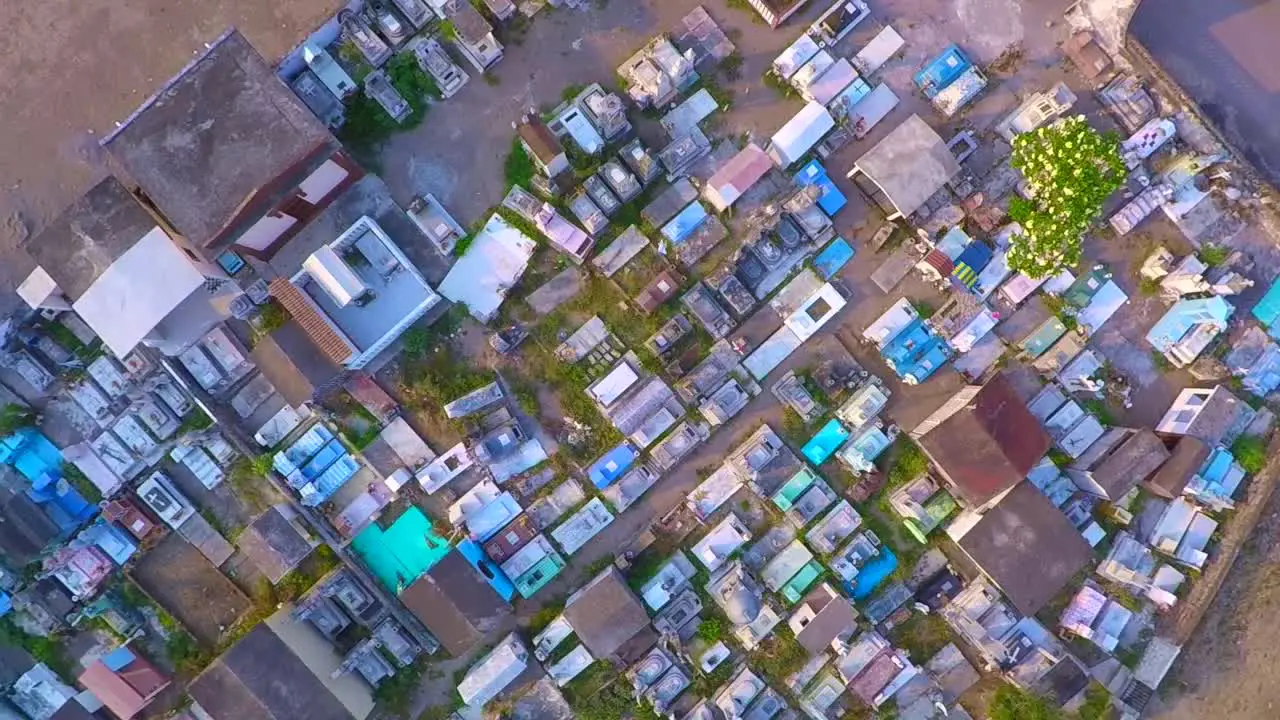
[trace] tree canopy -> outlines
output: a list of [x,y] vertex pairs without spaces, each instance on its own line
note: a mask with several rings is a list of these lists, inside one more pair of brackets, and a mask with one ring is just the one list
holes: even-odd
[[990,720],[1063,720],[1063,715],[1060,710],[1049,703],[1046,699],[1006,683],[997,690],[987,712]]
[[1123,184],[1127,171],[1121,156],[1118,137],[1113,133],[1100,133],[1091,127],[1082,116],[1074,116],[1016,137],[1013,143],[1012,166],[1022,173],[1030,188],[1032,200],[1016,197],[1010,204],[1009,215],[1022,226],[1022,232],[1013,237],[1008,254],[1009,268],[1033,278],[1045,277],[1079,264],[1083,235],[1100,216],[1104,201]]

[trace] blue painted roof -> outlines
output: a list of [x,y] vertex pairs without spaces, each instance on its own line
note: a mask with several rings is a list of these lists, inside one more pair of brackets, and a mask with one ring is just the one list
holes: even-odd
[[1280,316],[1280,279],[1277,279],[1250,312],[1267,328],[1273,327]]
[[1156,349],[1163,352],[1178,342],[1193,328],[1206,323],[1212,323],[1224,327],[1234,311],[1234,307],[1220,296],[1213,296],[1208,298],[1181,300],[1174,304],[1158,322],[1151,328],[1146,337],[1148,342]]
[[821,164],[815,159],[803,166],[795,176],[795,181],[802,186],[816,185],[821,188],[823,193],[817,202],[819,206],[828,216],[833,216],[841,210],[847,203],[847,198],[837,187]]
[[588,468],[588,474],[591,481],[598,490],[607,487],[623,475],[631,466],[638,455],[638,453],[629,441],[624,441],[619,445],[606,453]]
[[459,553],[486,579],[497,594],[507,601],[511,600],[516,592],[515,586],[495,562],[489,558],[478,544],[469,539],[463,539],[456,547]]
[[802,449],[802,454],[812,463],[816,466],[822,465],[840,446],[849,435],[849,431],[842,426],[837,419],[830,419]]
[[976,282],[979,274],[990,262],[993,256],[993,251],[983,243],[977,242],[972,242],[962,251],[959,257],[955,259],[955,265],[952,275],[952,279],[966,289],[972,288]]
[[679,244],[685,240],[704,222],[708,215],[707,210],[696,200],[678,214],[661,229],[662,234],[674,243]]
[[820,253],[815,257],[814,262],[815,269],[824,280],[831,279],[855,254],[855,250],[843,237],[837,237]]
[[950,350],[946,343],[929,329],[922,320],[916,319],[882,350],[882,356],[900,378],[921,382],[949,360],[951,354]]
[[913,79],[917,87],[923,91],[926,97],[931,99],[948,86],[973,65],[962,50],[957,45],[951,44],[942,53],[927,64],[923,69],[916,73]]
[[870,596],[885,580],[891,576],[898,566],[897,558],[888,547],[882,545],[879,554],[869,560],[859,568],[858,573],[850,584],[849,591],[854,600],[863,600]]
[[10,596],[3,591],[0,591],[0,617],[7,615],[12,609],[12,604]]
[[114,672],[120,672],[137,659],[128,647],[120,647],[102,656],[101,659],[102,663]]

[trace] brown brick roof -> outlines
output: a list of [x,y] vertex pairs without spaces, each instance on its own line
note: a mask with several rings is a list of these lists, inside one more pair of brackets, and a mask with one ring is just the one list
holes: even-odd
[[322,315],[300,289],[284,278],[279,277],[272,280],[269,285],[270,294],[279,301],[324,355],[335,363],[341,365],[351,358],[357,350],[351,342],[339,333],[333,326],[330,320]]
[[920,439],[921,446],[968,504],[980,506],[1021,481],[1050,448],[1050,439],[1004,374],[999,374],[981,388],[968,404]]

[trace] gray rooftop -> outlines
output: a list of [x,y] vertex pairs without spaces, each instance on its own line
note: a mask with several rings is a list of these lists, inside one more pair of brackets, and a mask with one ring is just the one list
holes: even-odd
[[121,256],[158,223],[120,181],[113,177],[108,177],[93,187],[55,219],[38,235],[24,243],[24,247],[36,262],[43,267],[73,303]]
[[326,687],[325,683],[312,672],[275,633],[267,624],[263,623],[253,629],[192,682],[188,689],[190,696],[215,720],[293,720],[298,717],[313,720],[352,720],[353,716]]
[[1067,585],[1073,576],[1093,560],[1092,550],[1065,515],[1030,483],[1022,482],[1015,487],[990,511],[957,541],[960,546],[983,572],[995,582],[1018,611],[1027,615],[1034,614]]
[[563,614],[581,641],[595,658],[604,659],[610,657],[625,644],[649,625],[649,616],[639,599],[628,586],[625,579],[617,569],[610,566],[567,599]]
[[[104,147],[184,237],[205,248],[215,241],[251,200],[275,204],[258,194],[281,175],[296,175],[299,181],[311,170],[305,161],[313,156],[326,158],[337,144],[324,126],[273,72],[271,67],[238,31],[228,31],[171,80],[101,142]],[[294,182],[281,190],[293,190]]]
[[262,373],[289,404],[295,407],[313,400],[318,388],[338,375],[341,369],[317,349],[307,333],[297,321],[291,319],[278,329],[258,340],[251,353],[251,358]]
[[304,560],[311,552],[313,544],[308,538],[304,537],[279,507],[272,507],[267,510],[247,527],[236,540],[237,546],[262,572],[272,583],[277,583]]
[[904,216],[909,216],[960,171],[959,164],[940,136],[918,115],[912,115],[858,160],[856,166],[879,186]]

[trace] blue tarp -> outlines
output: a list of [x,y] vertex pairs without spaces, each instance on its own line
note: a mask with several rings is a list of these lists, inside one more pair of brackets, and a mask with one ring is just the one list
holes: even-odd
[[972,289],[977,280],[979,275],[991,260],[993,256],[993,251],[985,245],[979,242],[973,242],[966,247],[955,261],[955,266],[952,273],[952,280],[965,289]]
[[857,574],[851,583],[846,583],[846,588],[853,599],[859,601],[868,597],[888,578],[892,575],[898,566],[897,558],[888,547],[882,546],[879,553],[860,567]]
[[6,593],[0,590],[0,617],[7,615],[12,609],[12,604],[10,596]]
[[700,203],[695,201],[688,206],[662,228],[661,233],[674,243],[679,244],[688,238],[707,218],[708,212]]
[[962,50],[956,44],[951,44],[940,55],[931,61],[921,70],[915,74],[914,79],[916,86],[922,90],[927,98],[931,99],[952,83],[972,66],[971,62]]
[[1280,279],[1278,279],[1268,290],[1251,311],[1253,315],[1264,327],[1271,328],[1280,317]]
[[853,246],[842,237],[838,237],[813,259],[813,267],[824,280],[831,280],[853,257]]
[[850,433],[837,420],[832,419],[818,431],[816,435],[802,448],[802,453],[814,466],[820,466],[833,454],[848,437]]
[[796,183],[801,186],[815,185],[821,188],[823,193],[818,202],[819,207],[829,216],[835,216],[847,203],[847,198],[837,187],[821,164],[816,160],[810,160],[795,176]]
[[639,454],[629,441],[625,441],[618,446],[608,452],[589,467],[588,475],[594,486],[599,490],[609,486],[624,474],[631,466]]
[[486,579],[497,594],[507,601],[511,600],[516,592],[516,588],[509,578],[501,571],[500,567],[485,554],[480,546],[470,539],[463,539],[456,547],[460,554]]
[[932,332],[922,320],[916,319],[893,339],[881,352],[887,363],[903,379],[913,383],[922,382],[950,359],[950,350],[944,341]]

